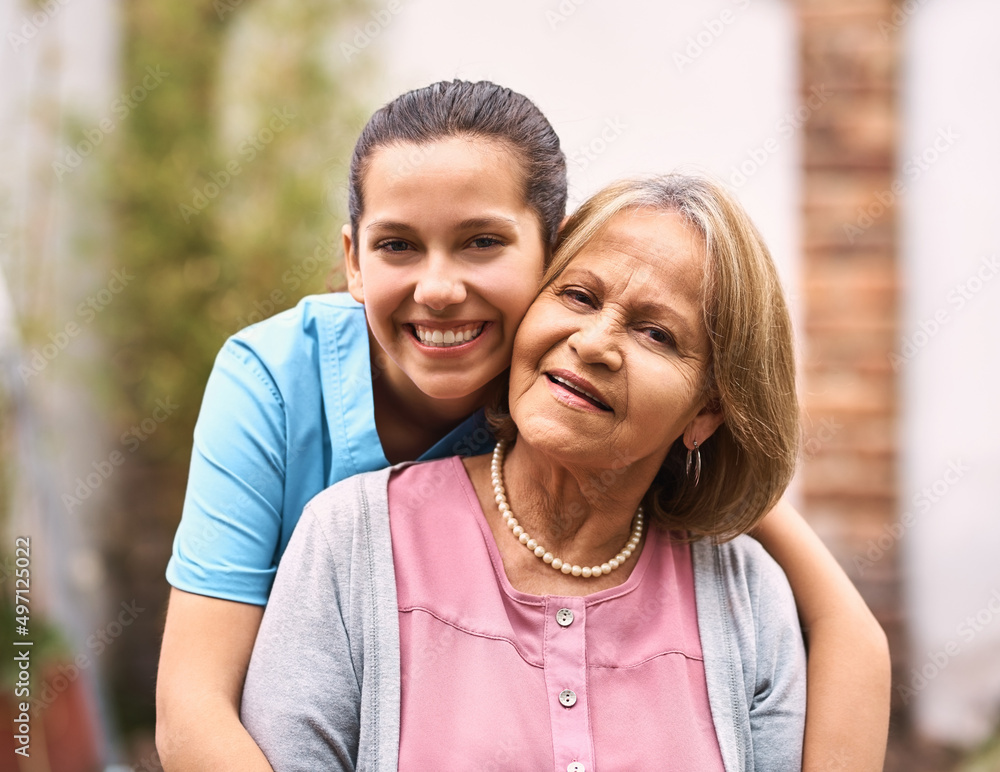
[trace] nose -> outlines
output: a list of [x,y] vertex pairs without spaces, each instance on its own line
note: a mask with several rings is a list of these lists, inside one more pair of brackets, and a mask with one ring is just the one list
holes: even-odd
[[602,364],[615,372],[622,366],[621,333],[615,321],[607,314],[601,314],[591,317],[568,337],[568,344],[585,363],[592,364]]
[[460,304],[466,299],[467,293],[464,279],[455,263],[447,255],[440,253],[428,253],[424,259],[414,292],[414,300],[419,304],[424,305],[434,310],[443,310],[450,305]]

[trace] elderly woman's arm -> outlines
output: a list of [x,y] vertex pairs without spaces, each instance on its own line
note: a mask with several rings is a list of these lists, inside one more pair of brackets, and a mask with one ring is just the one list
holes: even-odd
[[307,505],[283,555],[253,649],[242,696],[241,720],[276,772],[302,772],[394,768],[399,751],[400,663],[398,615],[386,494],[389,469],[348,478],[319,494]]
[[837,759],[841,768],[861,772],[879,772],[883,767],[888,728],[890,693],[890,664],[886,636],[846,574],[810,527],[790,504],[782,500],[765,518],[753,534],[782,567],[793,590],[808,648],[807,718],[803,760],[803,772],[817,772],[830,768],[830,759]]
[[[356,659],[345,623],[345,601],[335,577],[338,568],[326,534],[310,503],[297,524],[281,562],[255,642],[245,682],[240,713],[241,720],[276,772],[315,770],[353,770],[359,767],[358,748],[362,727],[361,692],[362,680],[355,668],[372,667],[365,659],[369,652]],[[350,565],[350,559],[345,559],[341,568]]]

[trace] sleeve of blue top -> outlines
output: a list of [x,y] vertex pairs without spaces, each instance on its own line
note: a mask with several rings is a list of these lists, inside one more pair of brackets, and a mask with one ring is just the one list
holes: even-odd
[[172,586],[192,593],[264,606],[276,571],[275,555],[280,538],[285,469],[285,406],[272,378],[253,352],[238,341],[230,339],[219,353],[207,385],[195,431],[189,478],[182,514],[166,576]]
[[801,630],[791,589],[782,570],[769,556],[760,555],[756,580],[752,585],[755,606],[758,610],[756,636],[756,690],[750,706],[751,735],[753,739],[754,769],[762,771],[801,769],[802,740],[805,726],[806,680],[806,659]]

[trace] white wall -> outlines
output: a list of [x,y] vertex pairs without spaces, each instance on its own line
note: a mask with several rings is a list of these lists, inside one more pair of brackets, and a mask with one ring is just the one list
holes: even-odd
[[[772,249],[796,320],[800,319],[799,289],[801,127],[808,111],[822,109],[825,99],[798,93],[798,46],[792,5],[784,0],[712,0],[696,3],[668,0],[654,4],[631,0],[613,3],[597,0],[512,0],[503,4],[480,4],[454,0],[387,0],[346,34],[340,49],[361,41],[385,73],[377,90],[367,95],[374,108],[404,91],[444,79],[492,80],[528,95],[553,123],[569,160],[570,211],[608,182],[632,174],[667,172],[683,166],[710,172],[734,187]],[[795,501],[797,483],[789,491]]]
[[[902,261],[905,284],[905,306],[899,354],[903,391],[901,507],[914,521],[903,537],[913,666],[904,694],[915,703],[919,728],[938,739],[966,745],[981,741],[1000,721],[1000,407],[997,402],[1000,371],[1000,93],[996,86],[1000,57],[994,34],[1000,23],[1000,6],[990,0],[908,3],[917,10],[904,22],[904,127],[900,179],[907,186],[902,221]],[[926,153],[922,166],[905,164]]]
[[[716,0],[695,4],[674,0],[657,4],[587,0],[515,0],[502,4],[479,4],[455,0],[396,0],[380,4],[392,17],[365,47],[387,72],[377,92],[369,95],[374,107],[406,90],[444,79],[490,79],[531,96],[553,123],[570,161],[571,209],[610,180],[634,173],[666,172],[682,164],[697,166],[732,182],[734,169],[744,162],[751,173],[746,181],[737,176],[741,196],[775,253],[790,292],[797,291],[797,269],[800,157],[799,134],[785,117],[801,106],[797,91],[797,48],[790,5],[782,0]],[[763,162],[756,171],[752,153]],[[366,20],[374,31],[376,19]]]

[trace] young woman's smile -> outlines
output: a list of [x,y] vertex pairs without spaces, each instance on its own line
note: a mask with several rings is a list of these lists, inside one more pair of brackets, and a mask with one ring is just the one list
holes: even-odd
[[375,152],[365,175],[364,212],[358,226],[357,244],[353,244],[349,227],[344,229],[350,292],[365,305],[373,346],[388,356],[386,374],[399,394],[419,392],[428,397],[481,404],[484,389],[509,366],[516,328],[536,293],[544,265],[545,245],[538,217],[525,201],[523,171],[517,157],[503,144],[456,137],[428,144],[387,146]]

